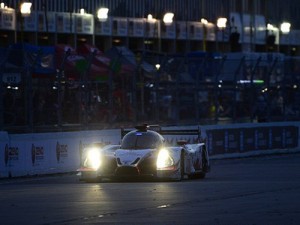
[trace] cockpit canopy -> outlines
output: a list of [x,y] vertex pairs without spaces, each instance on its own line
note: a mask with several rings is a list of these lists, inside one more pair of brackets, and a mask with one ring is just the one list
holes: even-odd
[[160,148],[164,143],[164,138],[158,133],[154,131],[150,130],[145,130],[141,131],[139,130],[135,130],[137,131],[132,131],[126,134],[123,138],[121,145],[121,149],[153,149]]

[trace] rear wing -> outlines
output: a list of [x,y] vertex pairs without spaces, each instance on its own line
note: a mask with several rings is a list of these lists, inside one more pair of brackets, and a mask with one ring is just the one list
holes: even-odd
[[128,133],[134,130],[147,132],[145,131],[149,130],[153,130],[162,135],[178,135],[182,136],[186,135],[188,136],[197,135],[200,142],[201,138],[201,131],[199,127],[197,128],[199,129],[163,129],[158,125],[144,125],[135,127],[137,129],[127,129],[121,128],[121,138],[122,138]]

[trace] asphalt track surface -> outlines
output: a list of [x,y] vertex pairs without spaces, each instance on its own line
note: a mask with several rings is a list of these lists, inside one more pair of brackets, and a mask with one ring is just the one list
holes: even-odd
[[219,224],[256,225],[295,225],[300,223],[300,154],[291,154],[273,155],[239,159],[213,160],[212,169],[205,179],[187,180],[180,182],[162,182],[144,181],[89,183],[80,182],[75,174],[27,178],[8,179],[0,180],[0,225],[55,225],[68,224],[72,225],[89,224],[158,224],[168,225],[179,224],[215,225]]

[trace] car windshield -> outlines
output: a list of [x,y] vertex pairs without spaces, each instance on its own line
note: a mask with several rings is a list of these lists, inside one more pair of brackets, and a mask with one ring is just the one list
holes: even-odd
[[122,141],[121,146],[122,149],[154,149],[159,147],[162,146],[163,142],[163,140],[160,135],[152,131],[143,132],[139,132],[137,131],[135,132],[131,132],[125,135]]

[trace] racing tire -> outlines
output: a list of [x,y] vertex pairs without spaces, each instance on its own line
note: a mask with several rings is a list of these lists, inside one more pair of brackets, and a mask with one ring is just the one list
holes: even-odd
[[204,149],[202,153],[202,171],[205,173],[209,172],[209,164],[208,162],[206,150]]
[[202,155],[202,171],[195,176],[200,179],[201,179],[205,178],[206,174],[209,170],[208,160],[207,159],[206,150],[203,150]]
[[180,181],[184,179],[185,172],[184,169],[184,165],[185,167],[184,162],[184,153],[182,150],[180,158],[180,180],[179,178]]
[[192,174],[188,175],[188,178],[191,179],[204,179],[206,175],[206,174],[209,170],[208,160],[207,159],[206,155],[206,151],[205,149],[202,153],[202,170],[203,171]]

